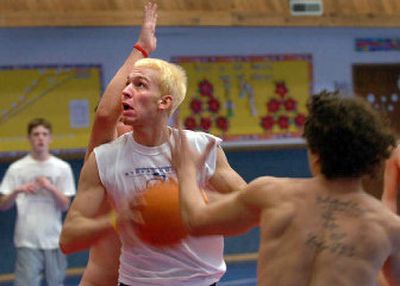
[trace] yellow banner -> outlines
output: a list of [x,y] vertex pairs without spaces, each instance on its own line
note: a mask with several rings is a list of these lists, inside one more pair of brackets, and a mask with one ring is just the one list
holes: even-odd
[[310,95],[312,86],[312,56],[306,55],[229,56],[177,57],[171,60],[182,66],[188,74],[188,90],[187,97],[179,109],[179,116],[185,127],[189,129],[206,131],[230,141],[261,139],[300,138],[306,114],[306,102]]
[[93,119],[95,107],[99,99],[102,87],[100,66],[94,65],[90,66],[68,66],[0,67],[0,154],[4,155],[11,152],[21,152],[30,150],[30,146],[27,140],[27,124],[32,118],[43,117],[50,121],[53,126],[53,141],[51,148],[57,150],[80,150],[86,148],[90,129]]

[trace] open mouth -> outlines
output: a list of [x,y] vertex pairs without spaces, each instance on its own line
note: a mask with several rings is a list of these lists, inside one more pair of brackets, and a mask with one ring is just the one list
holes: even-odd
[[125,110],[132,110],[133,108],[127,104],[126,103],[122,103],[123,109],[123,110],[127,111]]

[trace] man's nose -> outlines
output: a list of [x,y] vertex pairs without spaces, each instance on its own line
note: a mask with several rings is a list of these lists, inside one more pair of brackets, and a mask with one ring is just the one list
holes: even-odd
[[127,99],[128,98],[132,98],[133,96],[133,92],[131,84],[130,84],[124,88],[122,94],[123,94],[123,98]]

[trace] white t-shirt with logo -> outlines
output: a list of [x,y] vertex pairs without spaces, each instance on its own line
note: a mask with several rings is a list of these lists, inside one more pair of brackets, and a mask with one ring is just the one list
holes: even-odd
[[[127,243],[126,234],[122,231],[120,235],[122,243],[122,250],[120,258],[119,283],[138,286],[148,285],[201,286],[208,285],[217,282],[226,271],[226,267],[223,257],[223,236],[188,237],[180,243],[170,247],[158,248],[144,243],[137,237],[130,238],[131,243]],[[132,132],[123,135],[110,143],[102,145],[94,149],[101,182],[113,200],[117,209],[125,202],[139,192],[143,192],[147,185],[157,180],[162,180],[168,177],[176,178],[176,173],[172,168],[169,160],[171,152],[167,143],[154,147],[143,146],[134,141]],[[199,151],[203,151],[211,138],[217,139],[217,144],[222,140],[206,133],[185,130],[190,144]],[[198,179],[200,184],[204,184],[215,172],[216,158],[216,146],[210,153],[202,173]]]
[[[62,210],[58,207],[52,194],[44,188],[37,190],[34,194],[24,193],[17,194],[16,201],[17,214],[14,237],[14,243],[16,247],[25,247],[37,249],[54,249],[59,248],[59,238],[62,226]],[[11,164],[6,173],[2,181],[0,188],[0,194],[6,195],[10,193],[17,187],[24,184],[35,181],[35,178],[44,176],[66,196],[71,196],[75,195],[76,191],[73,175],[70,165],[66,162],[51,155],[46,161],[40,161],[33,159],[31,155],[30,154]]]

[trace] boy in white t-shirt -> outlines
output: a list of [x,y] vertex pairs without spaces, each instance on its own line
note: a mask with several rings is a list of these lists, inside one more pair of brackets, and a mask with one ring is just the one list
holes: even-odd
[[41,276],[43,273],[48,286],[63,286],[64,272],[67,266],[66,257],[59,251],[59,237],[62,225],[62,212],[66,211],[70,204],[70,197],[76,193],[73,175],[70,165],[66,162],[49,154],[49,147],[52,129],[50,122],[42,118],[32,119],[28,125],[28,138],[32,148],[29,154],[10,165],[2,181],[0,188],[0,209],[4,211],[16,204],[17,215],[14,238],[14,242],[16,249],[15,286],[40,285]]

